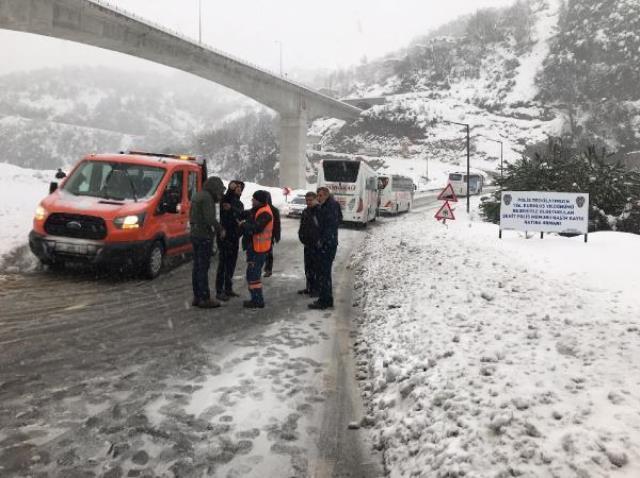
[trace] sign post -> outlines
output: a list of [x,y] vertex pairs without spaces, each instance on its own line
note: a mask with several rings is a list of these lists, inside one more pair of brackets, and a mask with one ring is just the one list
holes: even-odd
[[551,232],[584,235],[584,242],[588,241],[589,193],[579,193],[528,191],[503,191],[501,197],[499,238],[502,238],[502,230],[514,230],[540,232],[543,239],[545,232]]
[[455,216],[449,202],[457,202],[458,200],[451,184],[448,184],[438,196],[437,199],[445,202],[443,204],[434,216],[438,221],[442,220],[444,225],[446,225],[446,219],[455,220]]

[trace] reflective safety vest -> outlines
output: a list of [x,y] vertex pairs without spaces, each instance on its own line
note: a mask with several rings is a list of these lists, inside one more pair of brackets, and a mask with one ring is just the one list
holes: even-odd
[[269,206],[265,205],[256,212],[254,219],[256,219],[263,213],[268,213],[272,220],[266,225],[262,232],[253,234],[252,238],[253,242],[253,250],[257,253],[265,253],[269,251],[272,245],[273,219],[273,214]]

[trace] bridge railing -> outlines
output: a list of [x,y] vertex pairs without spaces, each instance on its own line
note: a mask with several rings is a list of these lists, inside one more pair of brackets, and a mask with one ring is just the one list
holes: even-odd
[[113,3],[106,0],[85,0],[89,2],[116,12],[123,16],[170,35],[178,38],[189,43],[231,60],[245,66],[248,66],[263,73],[270,75],[300,88],[312,94],[320,96],[332,101],[340,101],[313,90],[309,87],[301,83],[278,74],[268,69],[235,56],[205,43],[196,40],[180,32],[168,28],[162,25],[142,17],[134,13],[120,7]]

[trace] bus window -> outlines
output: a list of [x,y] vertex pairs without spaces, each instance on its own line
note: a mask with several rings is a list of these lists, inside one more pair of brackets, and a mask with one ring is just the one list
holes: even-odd
[[414,184],[411,178],[400,176],[393,176],[392,181],[392,189],[395,191],[414,191]]
[[452,173],[449,176],[449,180],[452,181],[460,181],[464,178],[462,178],[462,174]]
[[380,190],[384,190],[387,186],[389,182],[389,178],[387,177],[379,177],[378,180],[378,189]]
[[324,177],[325,181],[332,182],[337,182],[354,183],[357,181],[360,163],[356,161],[324,161],[323,163]]

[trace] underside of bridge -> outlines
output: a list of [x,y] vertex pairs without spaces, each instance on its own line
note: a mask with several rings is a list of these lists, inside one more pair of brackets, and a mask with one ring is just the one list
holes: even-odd
[[307,122],[317,117],[331,117],[348,120],[357,118],[361,112],[359,108],[339,101],[198,43],[104,4],[88,0],[0,0],[0,28],[48,36],[72,41],[124,53],[188,72],[222,85],[254,99],[279,113],[281,120],[280,153],[280,182],[282,186],[305,187],[306,145]]

